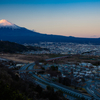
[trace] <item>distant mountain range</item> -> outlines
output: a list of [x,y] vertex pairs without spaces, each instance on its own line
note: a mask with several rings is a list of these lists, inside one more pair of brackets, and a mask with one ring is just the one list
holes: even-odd
[[87,43],[96,44],[100,44],[100,38],[81,38],[69,36],[70,37],[58,35],[51,35],[43,34],[33,31],[27,29],[23,27],[20,27],[7,21],[8,20],[1,20],[0,23],[0,40],[7,41],[9,41],[19,43],[21,44],[26,43],[32,43],[43,42],[47,41],[45,42],[65,42],[80,43]]

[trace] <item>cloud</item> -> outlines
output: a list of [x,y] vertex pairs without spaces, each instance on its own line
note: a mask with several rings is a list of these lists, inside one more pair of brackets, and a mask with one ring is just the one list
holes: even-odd
[[99,38],[99,36],[97,35],[93,35],[88,38]]

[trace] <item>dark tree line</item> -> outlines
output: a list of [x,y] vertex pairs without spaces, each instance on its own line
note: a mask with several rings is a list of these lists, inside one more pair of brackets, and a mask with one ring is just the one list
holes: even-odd
[[12,42],[6,41],[0,41],[0,52],[7,53],[14,53],[26,51],[31,50],[35,50],[33,51],[41,50],[39,51],[44,50],[50,50],[46,48],[44,48],[33,46],[26,46]]

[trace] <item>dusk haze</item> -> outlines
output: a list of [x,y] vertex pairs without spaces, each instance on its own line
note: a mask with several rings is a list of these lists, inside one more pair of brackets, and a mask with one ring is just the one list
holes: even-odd
[[50,34],[67,36],[82,37],[95,38],[99,38],[100,36],[100,0],[24,0],[1,0],[0,3],[0,20],[4,19],[9,21],[21,27],[24,27],[28,29],[33,30],[40,33],[46,34]]

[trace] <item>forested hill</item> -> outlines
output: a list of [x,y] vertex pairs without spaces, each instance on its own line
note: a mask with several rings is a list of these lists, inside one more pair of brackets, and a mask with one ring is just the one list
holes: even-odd
[[46,48],[34,47],[30,46],[26,46],[12,42],[6,41],[0,41],[0,52],[5,53],[14,53],[26,51],[31,50],[37,51],[38,50],[45,50],[43,49],[48,50]]

